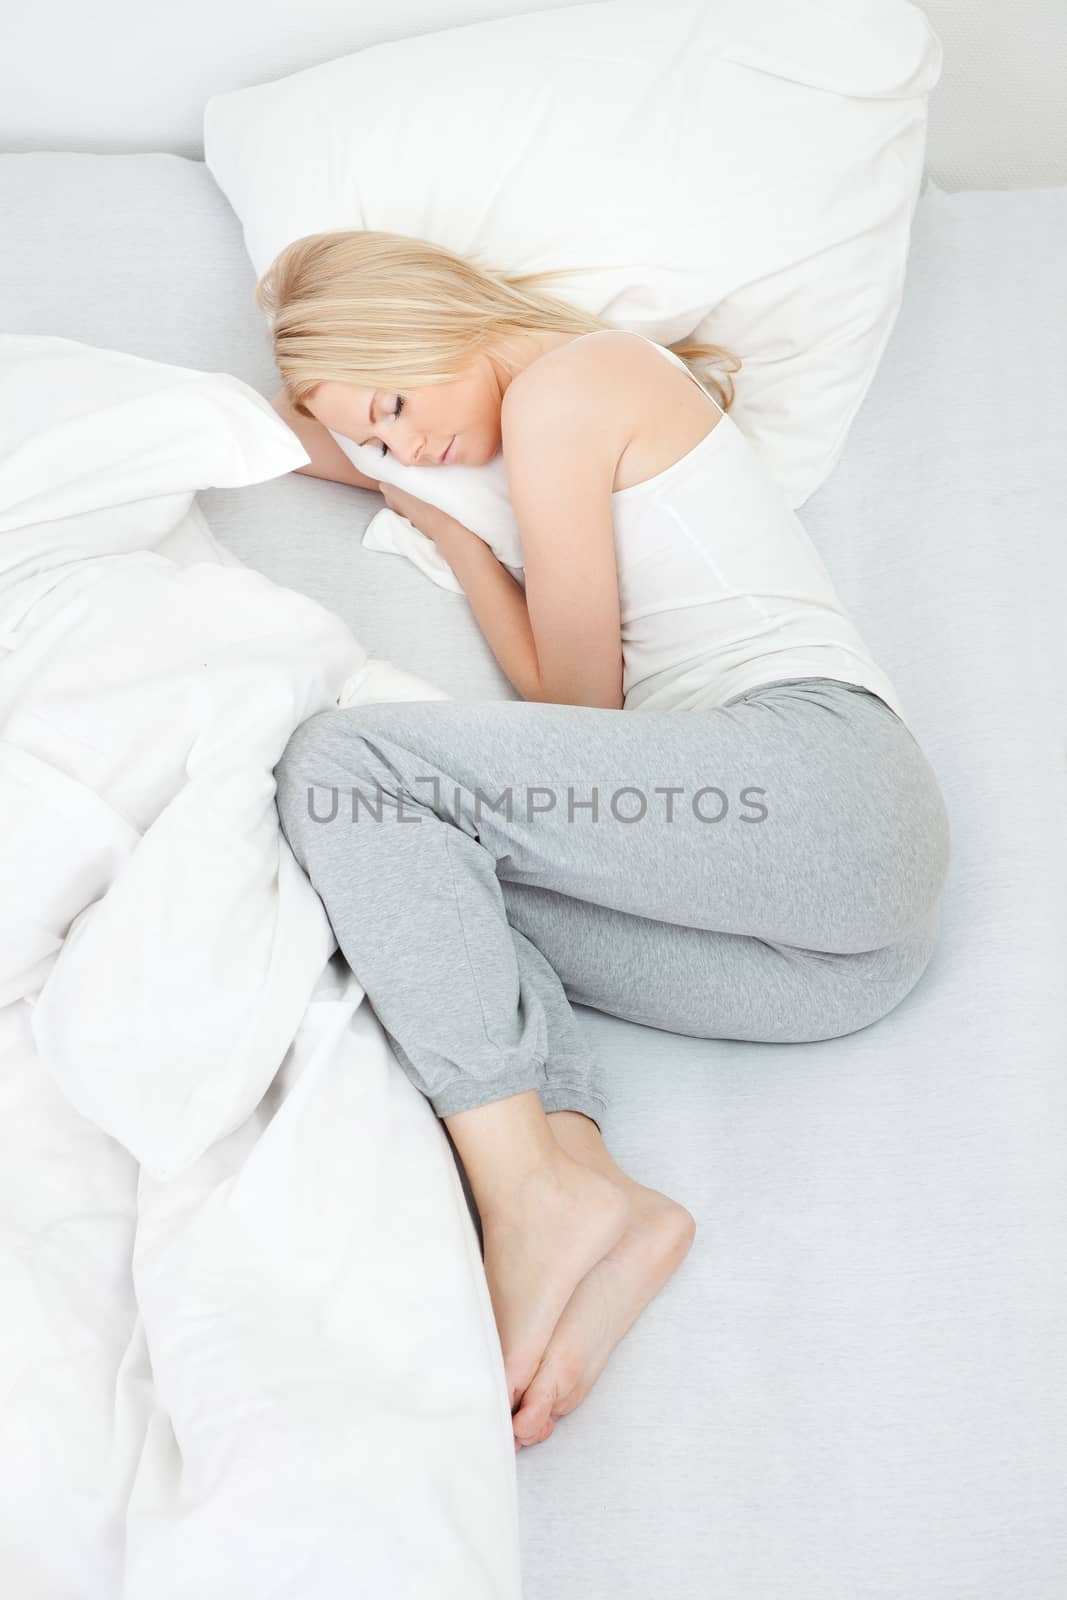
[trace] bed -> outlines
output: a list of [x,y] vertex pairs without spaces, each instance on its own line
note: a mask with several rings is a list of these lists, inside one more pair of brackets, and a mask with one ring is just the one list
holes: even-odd
[[[174,1459],[127,1277],[139,1197],[136,1165],[61,1099],[16,1073],[14,1034],[4,1033],[4,1261],[34,1263],[41,1318],[34,1334],[5,1318],[0,1573],[13,1600],[178,1594],[261,1596],[518,1594],[514,1549],[526,1600],[728,1596],[733,1600],[894,1600],[919,1593],[943,1600],[1050,1600],[1067,1586],[1064,1233],[1066,1224],[1067,1026],[1062,1000],[1067,934],[1067,660],[1061,598],[1067,593],[1063,271],[1067,190],[1055,187],[949,192],[927,182],[916,215],[904,306],[841,463],[801,513],[874,654],[898,686],[946,796],[954,846],[939,948],[918,987],[880,1024],[845,1038],[797,1047],[688,1039],[577,1008],[578,1021],[608,1066],[613,1097],[604,1136],[624,1170],[680,1199],[697,1217],[697,1240],[683,1267],[638,1321],[581,1409],[514,1461],[485,1454],[489,1539],[471,1507],[447,1510],[498,1563],[477,1589],[422,1572],[400,1587],[353,1561],[338,1480],[317,1485],[283,1543],[270,1533],[305,1487],[297,1474],[259,1502],[212,1501],[212,1485],[169,1482],[151,1464]],[[176,365],[231,374],[268,396],[277,380],[237,222],[202,162],[182,156],[34,151],[0,156],[0,333],[53,335]],[[213,534],[237,560],[338,615],[368,650],[461,699],[514,697],[465,604],[404,562],[361,545],[377,496],[292,474],[197,497]],[[462,1172],[421,1123],[422,1155],[451,1204]],[[471,1205],[450,1236],[469,1245],[466,1311],[478,1307],[476,1213]],[[205,1187],[181,1202],[192,1208],[232,1178],[245,1154],[230,1142]],[[230,1540],[227,1561],[207,1573],[190,1554]],[[85,1179],[75,1204],[63,1187],[72,1165]],[[317,1559],[292,1560],[301,1525]],[[345,978],[334,962],[327,1002],[337,1004]],[[519,1515],[507,1522],[512,1470]],[[379,1055],[383,1085],[400,1069]]]

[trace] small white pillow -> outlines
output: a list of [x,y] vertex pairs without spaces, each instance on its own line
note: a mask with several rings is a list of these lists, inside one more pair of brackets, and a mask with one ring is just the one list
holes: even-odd
[[[921,10],[903,0],[764,0],[757,6],[710,0],[648,6],[645,0],[610,0],[488,21],[369,48],[269,83],[209,98],[204,125],[206,163],[237,214],[258,276],[288,242],[313,232],[340,229],[386,230],[423,237],[508,272],[595,267],[554,283],[552,291],[616,325],[669,345],[688,335],[727,346],[743,357],[733,417],[762,453],[796,507],[828,477],[882,354],[901,299],[912,214],[922,175],[928,93],[940,74],[941,48]],[[419,469],[417,488],[393,461],[345,444],[358,467],[443,506],[476,531],[500,526],[500,482],[482,512],[467,478],[462,508],[446,503],[445,484],[459,495],[459,468]]]
[[[462,595],[465,591],[450,566],[433,541],[424,535],[405,517],[389,508],[384,508],[371,521],[365,532],[362,543],[365,548],[376,552],[397,554],[405,557],[440,587]],[[517,552],[507,529],[502,539],[498,531],[482,531],[476,530],[519,584],[525,589],[524,566],[516,558]],[[502,512],[501,520],[508,520],[518,542],[509,500]]]

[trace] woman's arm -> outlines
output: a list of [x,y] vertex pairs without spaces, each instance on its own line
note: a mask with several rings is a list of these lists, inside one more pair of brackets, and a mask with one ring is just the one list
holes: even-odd
[[558,369],[545,374],[539,360],[510,385],[502,406],[502,438],[511,502],[520,532],[525,578],[525,607],[540,664],[540,699],[615,710],[624,708],[624,663],[620,601],[611,495],[614,473],[623,445],[617,408],[589,403],[588,385],[560,383]]
[[389,508],[399,513],[436,546],[450,566],[466,594],[478,624],[503,671],[519,694],[528,700],[559,700],[543,691],[535,642],[523,589],[499,561],[487,543],[447,512],[385,481],[380,489]]
[[433,539],[464,589],[476,620],[503,671],[518,693],[527,701],[543,701],[549,698],[542,690],[539,663],[527,605],[522,588],[497,558],[487,543],[455,519],[448,518]]
[[478,624],[508,680],[525,700],[613,709],[624,708],[620,603],[611,510],[612,480],[623,445],[624,421],[610,408],[590,406],[579,385],[563,385],[539,372],[552,358],[535,364],[508,388],[501,414],[510,492],[522,534],[525,592],[484,542],[456,519],[405,491],[360,474],[324,426],[293,411],[282,388],[272,400],[276,410],[298,436],[312,460],[300,472],[381,491],[386,503],[437,544],[464,589]]
[[593,706],[621,710],[624,702],[621,686],[603,691],[591,689],[586,682],[566,686],[544,684],[526,597],[523,590],[483,540],[453,518],[448,518],[433,538],[464,589],[476,619],[502,669],[519,694],[527,701]]
[[273,396],[271,403],[279,415],[296,434],[311,459],[310,464],[293,470],[311,476],[374,490],[379,490],[379,482],[360,472],[352,463],[326,427],[313,418],[305,418],[290,407],[284,387]]

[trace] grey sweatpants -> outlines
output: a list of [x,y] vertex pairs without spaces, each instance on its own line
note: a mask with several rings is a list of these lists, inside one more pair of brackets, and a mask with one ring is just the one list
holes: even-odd
[[697,1037],[795,1042],[837,1037],[871,1025],[894,1008],[920,979],[934,948],[950,851],[949,821],[935,774],[907,726],[873,692],[832,679],[810,678],[767,684],[710,711],[647,713],[520,701],[379,703],[318,713],[296,728],[275,770],[281,827],[325,906],[342,952],[363,987],[406,1073],[441,1117],[535,1088],[546,1111],[576,1109],[600,1124],[607,1103],[603,1067],[577,1027],[571,1001],[654,1027]]

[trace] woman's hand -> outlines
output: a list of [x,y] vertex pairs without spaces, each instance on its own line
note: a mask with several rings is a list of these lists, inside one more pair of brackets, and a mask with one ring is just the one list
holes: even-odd
[[436,543],[449,535],[451,530],[461,525],[444,511],[385,481],[380,481],[379,487],[388,507],[406,518],[417,530]]

